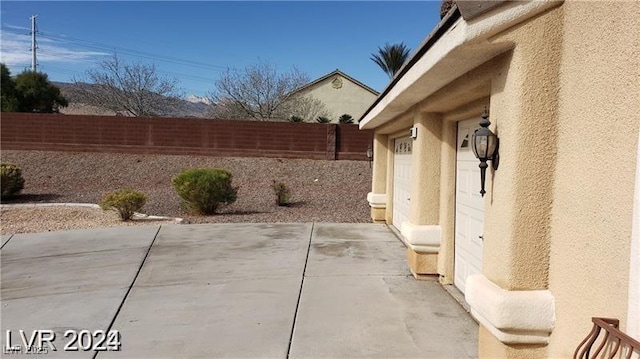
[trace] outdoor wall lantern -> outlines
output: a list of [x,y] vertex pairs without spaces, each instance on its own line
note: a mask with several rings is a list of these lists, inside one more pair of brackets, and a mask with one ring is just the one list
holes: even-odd
[[373,150],[371,146],[372,145],[369,145],[366,152],[366,156],[369,161],[370,167],[371,168],[372,168],[373,154]]
[[479,123],[480,127],[475,130],[471,142],[473,153],[480,161],[479,165],[481,178],[481,188],[480,193],[482,198],[486,192],[485,189],[485,180],[486,170],[488,166],[486,161],[491,161],[493,170],[498,170],[499,160],[499,138],[490,130],[488,128],[491,123],[488,118],[486,107]]

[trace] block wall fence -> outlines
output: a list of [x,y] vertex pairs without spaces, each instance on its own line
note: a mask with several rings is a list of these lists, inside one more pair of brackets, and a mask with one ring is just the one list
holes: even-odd
[[29,150],[95,152],[111,152],[143,154],[205,155],[220,156],[302,158],[336,160],[367,160],[366,152],[373,140],[373,132],[369,130],[360,131],[357,125],[274,122],[180,118],[156,118],[17,113],[5,113],[0,114],[0,149],[5,150]]

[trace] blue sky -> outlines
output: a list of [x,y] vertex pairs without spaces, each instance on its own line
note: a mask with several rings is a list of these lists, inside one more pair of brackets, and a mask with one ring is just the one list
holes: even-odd
[[95,68],[100,60],[115,53],[126,61],[153,63],[162,75],[177,78],[185,93],[204,96],[214,88],[214,82],[226,68],[241,68],[262,61],[277,66],[278,71],[288,72],[294,65],[314,79],[338,69],[381,92],[390,79],[369,57],[380,45],[402,41],[412,49],[416,48],[439,22],[440,1],[397,1],[313,2],[293,1],[229,2],[207,1],[185,2],[162,1],[122,2],[74,1],[70,2],[1,1],[1,62],[7,64],[14,76],[30,66],[30,15],[37,15],[38,37],[38,70],[47,73],[52,81],[70,82],[73,77],[82,78],[87,69]]

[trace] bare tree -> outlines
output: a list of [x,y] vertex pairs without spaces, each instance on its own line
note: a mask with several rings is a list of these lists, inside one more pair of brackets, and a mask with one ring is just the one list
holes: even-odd
[[291,116],[295,116],[301,118],[306,122],[314,122],[319,117],[328,117],[331,115],[322,101],[309,95],[294,95],[284,105],[282,112],[285,118],[290,118]]
[[227,119],[242,120],[256,120],[253,118],[249,117],[243,109],[234,102],[227,98],[223,98],[212,104],[209,108],[205,115],[207,118],[218,119],[222,119],[229,120]]
[[183,95],[179,88],[177,79],[160,77],[156,70],[155,65],[151,64],[135,63],[127,64],[115,55],[102,61],[97,69],[88,70],[86,74],[88,81],[75,80],[74,96],[80,102],[114,111],[114,112],[131,116],[169,116],[177,113],[183,105],[182,99]]
[[225,107],[226,115],[230,118],[248,118],[262,121],[286,117],[287,104],[294,96],[293,91],[310,82],[309,76],[294,68],[288,73],[278,73],[276,67],[266,62],[259,63],[247,66],[244,70],[237,70],[227,69],[215,83],[215,90],[210,96],[213,102]]

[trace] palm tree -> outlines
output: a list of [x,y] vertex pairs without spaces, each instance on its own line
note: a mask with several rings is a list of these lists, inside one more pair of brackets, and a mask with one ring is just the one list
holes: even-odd
[[352,116],[348,114],[344,114],[339,117],[339,123],[342,124],[353,124],[354,122],[354,120]]
[[373,61],[381,67],[384,72],[388,74],[391,79],[403,65],[409,57],[410,49],[402,41],[401,43],[392,45],[387,43],[383,48],[378,47],[378,53],[372,54],[371,59]]

